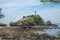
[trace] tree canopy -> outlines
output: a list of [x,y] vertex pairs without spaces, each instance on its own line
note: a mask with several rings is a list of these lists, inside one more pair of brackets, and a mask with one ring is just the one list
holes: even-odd
[[44,3],[49,2],[56,3],[60,3],[60,0],[40,0],[40,2]]
[[3,18],[4,16],[5,15],[1,14],[1,10],[2,10],[0,7],[0,18]]
[[44,19],[43,21],[42,17],[39,16],[41,15],[27,15],[29,16],[24,16],[26,17],[22,16],[25,17],[13,23],[11,21],[10,25],[15,24],[16,25],[17,23],[17,25],[21,23],[22,23],[25,24],[23,23],[27,24],[25,23],[33,25],[36,24],[34,25],[39,25],[44,23]]

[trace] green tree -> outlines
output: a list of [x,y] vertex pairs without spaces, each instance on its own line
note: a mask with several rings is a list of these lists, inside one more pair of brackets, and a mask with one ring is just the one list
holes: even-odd
[[52,7],[56,5],[60,4],[60,0],[40,0],[41,3],[45,4],[49,2],[53,4],[55,4],[50,7]]
[[25,16],[22,17],[25,18]]
[[60,40],[60,30],[58,33],[58,39],[56,40]]
[[8,26],[6,24],[0,23],[0,26]]
[[[2,8],[0,8],[0,19],[4,17],[3,13],[2,15],[1,12]],[[0,26],[8,26],[6,24],[0,23]]]
[[1,14],[1,10],[2,10],[0,7],[0,18],[3,18],[4,16],[5,15]]
[[60,33],[59,32],[58,37],[60,37]]
[[47,2],[58,3],[60,3],[60,0],[40,0],[40,2],[46,3]]
[[38,25],[42,23],[43,21],[43,19],[39,16],[41,15],[35,15],[37,16],[33,16],[34,20],[34,22]]
[[10,22],[10,26],[13,26],[15,24],[12,22]]

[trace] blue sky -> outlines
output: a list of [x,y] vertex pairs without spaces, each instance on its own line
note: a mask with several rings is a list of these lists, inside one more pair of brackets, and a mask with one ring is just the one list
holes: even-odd
[[[38,15],[39,14],[45,21],[50,20],[52,23],[60,23],[60,7],[59,4],[58,5],[55,5],[51,3],[47,3],[44,5],[41,2],[39,2],[39,0],[0,0],[0,8],[2,8],[2,14],[4,14],[5,15],[5,18],[0,19],[0,23],[5,23],[8,24],[9,22],[13,21],[13,22],[18,20],[21,19],[23,16],[27,16],[28,15],[34,14],[34,12],[36,10]],[[54,6],[53,5],[54,5]],[[52,7],[53,6],[53,7]]]

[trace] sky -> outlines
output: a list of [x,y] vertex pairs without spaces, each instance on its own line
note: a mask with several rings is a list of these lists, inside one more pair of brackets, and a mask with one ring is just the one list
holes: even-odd
[[4,18],[0,19],[0,23],[4,23],[9,24],[12,20],[14,22],[20,19],[24,16],[30,15],[34,14],[32,15],[36,14],[34,13],[36,9],[38,15],[39,15],[46,21],[50,20],[52,23],[60,23],[60,5],[59,4],[55,5],[54,3],[48,3],[44,4],[42,3],[38,0],[0,0],[0,8],[2,8],[2,14],[6,15],[5,16]]

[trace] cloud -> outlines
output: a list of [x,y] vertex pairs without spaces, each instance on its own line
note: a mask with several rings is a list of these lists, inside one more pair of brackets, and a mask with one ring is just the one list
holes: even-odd
[[39,4],[39,2],[34,0],[28,0],[30,1],[26,0],[12,0],[6,1],[8,0],[2,0],[4,1],[0,1],[1,2],[3,3],[0,3],[0,7],[6,8],[11,7],[25,7],[37,5]]
[[43,19],[47,21],[48,20],[49,20],[53,23],[59,23],[60,21],[60,17],[59,19],[60,15],[59,17],[60,13],[60,7],[59,9],[55,8],[48,8],[44,9],[40,9],[38,12],[38,14],[40,14]]
[[25,16],[29,15],[34,14],[34,11],[37,10],[37,14],[41,15],[42,18],[43,16],[43,19],[47,20],[51,20],[53,22],[60,22],[60,17],[59,19],[60,15],[60,6],[58,5],[57,5],[53,7],[50,7],[55,4],[48,3],[44,5],[39,2],[39,0],[0,0],[0,8],[2,8],[2,14],[6,15],[5,16],[5,18],[1,19],[0,20],[2,22],[7,24],[11,21],[16,21],[21,18],[23,17],[21,16]]

